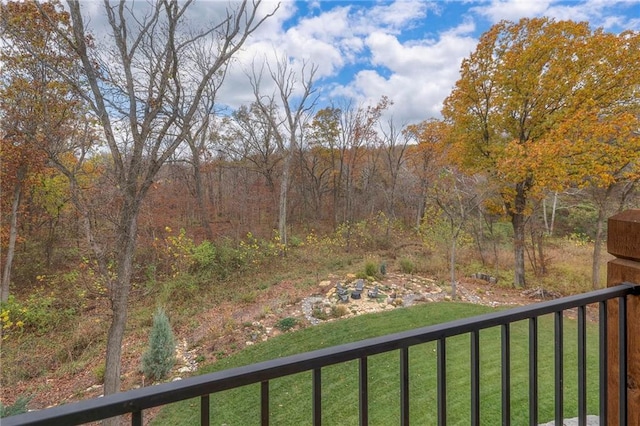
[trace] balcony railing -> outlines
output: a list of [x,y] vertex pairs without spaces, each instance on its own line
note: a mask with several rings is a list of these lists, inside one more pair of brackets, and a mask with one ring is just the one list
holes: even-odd
[[[312,416],[314,425],[320,425],[322,420],[322,368],[354,360],[359,361],[359,416],[361,425],[368,425],[368,383],[367,360],[374,355],[392,351],[399,351],[398,373],[400,378],[400,423],[408,426],[410,417],[409,366],[409,351],[412,346],[437,341],[437,417],[439,426],[447,423],[447,368],[446,357],[447,339],[467,333],[470,337],[470,355],[471,400],[470,425],[480,425],[480,331],[499,326],[501,333],[502,425],[511,424],[510,324],[524,320],[529,322],[529,424],[538,425],[538,318],[550,314],[554,316],[554,333],[562,342],[564,313],[577,308],[577,338],[578,414],[579,424],[585,424],[587,415],[586,362],[586,307],[595,303],[599,306],[600,424],[607,424],[607,389],[609,365],[607,353],[608,329],[608,301],[617,300],[618,319],[615,325],[621,336],[626,336],[626,314],[627,298],[638,293],[640,286],[622,284],[614,287],[517,308],[342,345],[247,366],[190,378],[183,380],[134,390],[3,419],[2,425],[62,425],[81,424],[123,414],[131,414],[131,425],[142,425],[143,410],[195,397],[200,397],[201,425],[210,425],[210,394],[260,382],[261,410],[258,414],[262,425],[268,425],[270,416],[269,382],[288,375],[306,372],[312,374]],[[618,339],[619,365],[624,366],[618,370],[619,391],[619,417],[621,425],[627,425],[627,381],[626,338]],[[564,417],[563,392],[563,345],[555,345],[555,424],[561,424]]]
[[[638,322],[640,286],[627,283],[612,285],[615,281],[624,280],[640,282],[640,267],[627,252],[637,250],[640,239],[640,219],[631,231],[618,232],[625,237],[620,248],[609,239],[609,252],[621,257],[611,262],[608,271],[610,288],[517,308],[346,344],[228,370],[42,410],[2,419],[2,426],[23,425],[70,425],[86,423],[130,413],[132,425],[142,425],[144,410],[192,398],[200,398],[200,424],[209,425],[212,417],[210,395],[250,384],[259,384],[260,408],[256,415],[262,425],[268,425],[270,420],[270,382],[282,377],[305,372],[311,375],[312,417],[313,426],[322,423],[322,369],[332,365],[358,360],[358,368],[359,418],[360,425],[369,425],[369,386],[368,360],[372,356],[393,351],[398,351],[400,425],[410,425],[410,381],[412,376],[409,360],[410,348],[424,343],[436,342],[437,391],[436,412],[438,426],[447,424],[447,341],[455,336],[469,335],[470,406],[469,425],[479,425],[481,417],[480,368],[481,364],[480,331],[491,328],[500,328],[501,413],[503,426],[512,423],[511,400],[512,381],[511,376],[511,325],[520,321],[528,321],[528,421],[530,425],[538,425],[539,378],[538,321],[541,316],[552,315],[554,319],[554,416],[556,424],[562,424],[564,413],[563,387],[565,372],[563,346],[564,318],[568,310],[575,310],[577,318],[577,401],[578,423],[585,426],[587,415],[587,388],[586,384],[587,346],[586,340],[587,306],[598,306],[599,413],[601,425],[634,425],[639,413],[635,382],[637,378],[640,353],[634,339],[628,339]],[[610,232],[618,226],[613,217],[609,222]],[[629,245],[629,234],[633,241]]]

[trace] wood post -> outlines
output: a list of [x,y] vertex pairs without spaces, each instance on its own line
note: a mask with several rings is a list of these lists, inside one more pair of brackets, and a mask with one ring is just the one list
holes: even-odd
[[[625,282],[640,284],[640,208],[626,211],[613,216],[608,219],[608,227],[607,248],[609,253],[616,257],[607,264],[607,286],[610,287]],[[640,425],[640,297],[628,297],[627,306],[627,411],[627,425]],[[608,312],[608,357],[609,367],[608,372],[607,425],[619,425],[619,364],[618,337],[618,315],[619,309],[617,301],[612,301],[607,304]]]

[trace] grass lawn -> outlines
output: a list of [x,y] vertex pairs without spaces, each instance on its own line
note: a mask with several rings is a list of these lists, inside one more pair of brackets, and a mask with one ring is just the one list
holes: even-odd
[[[285,334],[246,349],[235,355],[200,370],[202,374],[424,326],[490,312],[492,308],[476,305],[442,302],[345,319]],[[371,425],[399,425],[400,413],[399,380],[399,351],[371,356],[368,361],[369,381],[369,417]],[[354,361],[322,369],[322,407],[323,425],[358,425],[358,364]],[[410,400],[412,424],[436,425],[436,342],[414,346],[410,350]],[[311,371],[270,381],[270,401],[271,425],[311,425]],[[447,381],[448,425],[468,425],[470,421],[469,335],[447,339]],[[480,332],[481,364],[481,425],[501,424],[500,329],[491,329]],[[511,411],[513,424],[527,424],[529,416],[528,391],[528,321],[511,325]],[[258,384],[211,395],[212,425],[259,425],[259,388]],[[554,399],[553,316],[546,316],[539,320],[539,420],[544,423],[553,419]],[[564,319],[564,387],[565,417],[577,417],[577,321]],[[589,324],[587,330],[587,364],[588,414],[598,414],[598,332],[596,324]],[[199,398],[166,406],[154,420],[155,425],[199,424]]]

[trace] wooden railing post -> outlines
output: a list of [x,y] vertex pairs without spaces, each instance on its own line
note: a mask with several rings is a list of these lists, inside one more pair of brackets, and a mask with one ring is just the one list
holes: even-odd
[[[607,286],[611,287],[624,282],[630,282],[640,284],[640,209],[634,209],[625,211],[609,218],[608,223],[608,229],[607,250],[616,258],[608,262],[607,273]],[[627,304],[627,425],[640,425],[640,297],[629,297]],[[608,306],[608,360],[610,367],[608,371],[607,402],[607,425],[619,425],[619,370],[618,331],[618,314],[619,310],[617,301],[612,301]]]

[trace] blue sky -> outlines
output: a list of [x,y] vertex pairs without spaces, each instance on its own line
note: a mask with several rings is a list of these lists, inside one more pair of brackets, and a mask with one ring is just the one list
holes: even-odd
[[[385,95],[395,101],[387,116],[399,124],[413,123],[432,117],[439,117],[443,100],[450,92],[458,77],[461,61],[475,49],[480,35],[502,19],[516,21],[523,17],[549,16],[558,20],[565,19],[589,22],[593,28],[601,27],[616,33],[628,29],[640,31],[640,0],[613,1],[609,0],[561,1],[545,0],[488,0],[482,1],[327,1],[283,2],[276,16],[260,32],[243,54],[246,58],[266,52],[287,56],[295,64],[305,60],[319,66],[315,84],[322,103],[335,102],[346,96],[357,103],[373,103]],[[240,80],[230,76],[227,88],[224,93],[231,105],[242,100],[250,99],[250,93],[245,96]]]
[[[563,1],[548,0],[370,1],[291,1],[283,0],[277,13],[264,24],[247,43],[227,76],[225,85],[218,98],[231,109],[253,101],[253,96],[246,74],[252,63],[287,57],[293,69],[298,69],[304,61],[318,66],[315,82],[320,106],[347,98],[355,104],[372,104],[386,95],[395,103],[386,115],[400,125],[416,122],[433,117],[439,117],[442,104],[458,78],[461,61],[475,49],[480,35],[502,19],[517,22],[520,18],[547,16],[559,20],[588,21],[594,29],[600,27],[616,33],[626,29],[640,31],[640,0],[585,0]],[[196,19],[204,19],[215,14],[215,10],[228,5],[227,1],[196,1]],[[98,2],[87,2],[84,9],[94,16]],[[264,10],[271,9],[277,4],[275,0],[265,0]],[[273,89],[266,80],[260,87],[266,92]]]

